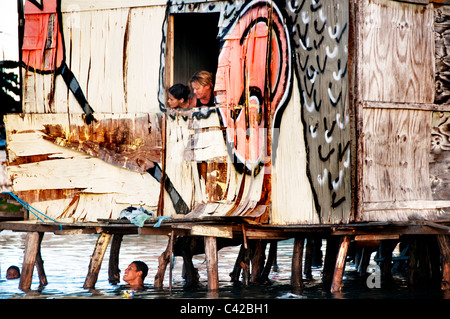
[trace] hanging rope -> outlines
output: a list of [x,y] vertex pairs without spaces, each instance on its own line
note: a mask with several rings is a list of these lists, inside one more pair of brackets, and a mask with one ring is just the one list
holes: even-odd
[[[8,194],[12,197],[23,206],[28,209],[29,213],[30,212],[42,222],[46,222],[38,215],[41,215],[46,218],[56,223],[58,223],[57,221],[51,218],[30,205],[21,199],[11,192],[1,192],[4,194]],[[59,225],[60,229],[61,231],[62,229],[62,225]]]

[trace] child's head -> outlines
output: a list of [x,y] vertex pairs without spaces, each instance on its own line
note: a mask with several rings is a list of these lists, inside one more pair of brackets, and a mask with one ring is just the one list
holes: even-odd
[[168,89],[168,103],[171,108],[175,108],[179,107],[181,108],[186,107],[188,106],[189,96],[190,91],[188,86],[179,83],[174,85]]

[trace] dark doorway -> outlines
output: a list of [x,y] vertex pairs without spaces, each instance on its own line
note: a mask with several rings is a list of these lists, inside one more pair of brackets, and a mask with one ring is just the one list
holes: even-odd
[[219,49],[219,42],[217,39],[218,29],[219,13],[189,13],[185,14],[174,14],[174,43],[173,78],[173,83],[182,83],[188,85],[189,80],[196,71],[203,70],[209,71],[215,75],[217,68]]

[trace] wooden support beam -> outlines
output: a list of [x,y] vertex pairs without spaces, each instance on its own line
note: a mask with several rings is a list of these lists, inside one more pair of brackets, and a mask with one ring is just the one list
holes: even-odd
[[305,255],[304,273],[307,280],[311,280],[312,278],[312,257],[313,245],[314,241],[310,238],[307,238],[306,240]]
[[341,241],[337,257],[334,273],[331,288],[331,293],[340,292],[342,288],[342,280],[345,267],[346,258],[349,245],[350,244],[351,236],[344,236]]
[[270,243],[269,254],[263,271],[261,277],[262,281],[265,282],[269,281],[269,277],[270,271],[273,265],[276,260],[277,254],[278,241],[273,239]]
[[299,289],[303,289],[304,286],[302,276],[302,264],[304,244],[304,238],[295,238],[294,243],[292,261],[292,267],[291,284],[294,288]]
[[97,280],[99,271],[100,271],[102,261],[111,237],[111,234],[101,233],[98,238],[89,266],[88,274],[87,274],[83,288],[88,289],[93,289]]
[[204,238],[205,246],[205,253],[207,266],[208,284],[208,290],[211,291],[218,290],[219,286],[218,271],[217,245],[217,238],[209,236]]
[[437,238],[439,244],[439,248],[441,253],[442,259],[442,274],[441,289],[449,291],[450,289],[450,236],[446,235],[438,235]]
[[334,236],[330,236],[327,240],[326,248],[324,265],[323,266],[322,281],[327,287],[331,287],[332,277],[333,279],[334,270],[336,263],[337,254],[339,246],[339,237]]
[[45,287],[48,283],[44,268],[44,262],[41,255],[41,246],[42,240],[44,236],[44,233],[39,233],[39,242],[38,249],[36,257],[36,266],[39,278],[40,283],[40,287]]
[[120,252],[121,243],[123,238],[123,234],[114,234],[112,237],[112,241],[110,249],[109,263],[108,274],[109,282],[113,285],[115,285],[120,282],[119,256]]
[[168,264],[171,263],[173,247],[174,236],[172,234],[169,238],[168,244],[165,251],[158,257],[158,268],[156,276],[155,274],[154,285],[155,289],[162,289],[166,270]]
[[254,247],[255,247],[251,264],[252,266],[250,278],[250,282],[255,284],[256,283],[261,283],[262,279],[261,276],[264,268],[265,258],[265,251],[267,243],[265,240],[263,240],[257,239],[259,240],[255,240],[255,244]]
[[[40,255],[40,246],[44,233],[34,232],[29,232],[26,237],[25,246],[25,250],[22,268],[22,273],[20,279],[19,285],[19,289],[25,291],[29,291],[31,286],[34,267],[36,262],[37,256]],[[44,281],[44,277],[41,277],[43,269],[43,262],[40,266],[40,282],[43,283]]]

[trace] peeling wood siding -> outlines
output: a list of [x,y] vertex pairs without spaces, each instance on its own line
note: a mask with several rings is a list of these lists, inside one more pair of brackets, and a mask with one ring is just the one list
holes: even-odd
[[367,101],[422,103],[434,103],[434,40],[433,31],[434,25],[433,6],[413,5],[394,1],[378,0],[368,1],[361,1],[360,7],[362,11],[359,40],[362,52],[360,58],[361,82],[361,99]]
[[[122,113],[159,112],[159,105],[157,99],[157,94],[159,79],[159,61],[160,57],[159,44],[161,40],[161,28],[165,15],[165,6],[150,6],[137,8],[122,8],[94,11],[68,12],[62,14],[66,62],[76,77],[87,99],[95,112],[116,113]],[[63,112],[82,113],[80,106],[61,77],[53,74],[41,74],[23,69],[23,79],[24,95],[23,112],[28,113],[59,113]]]
[[[140,205],[156,213],[160,184],[149,174],[141,171],[144,167],[132,163],[136,158],[143,157],[143,162],[149,158],[145,145],[153,149],[158,149],[161,145],[159,126],[158,121],[149,122],[149,115],[139,116],[131,115],[103,115],[95,128],[85,126],[81,118],[76,114],[30,114],[16,115],[10,114],[5,117],[7,136],[8,165],[7,170],[12,182],[12,190],[32,206],[53,218],[69,218],[85,221],[95,221],[99,218],[118,218],[120,211],[131,205]],[[123,158],[111,157],[108,152],[116,147],[124,149],[128,144],[128,152],[114,151]],[[131,165],[126,165],[128,155]],[[129,118],[135,126],[130,126]],[[149,131],[149,123],[154,124]],[[154,159],[159,160],[159,154]],[[114,141],[122,143],[117,145]]]

